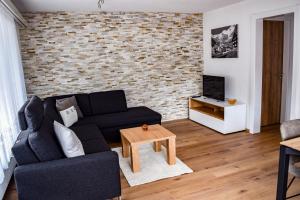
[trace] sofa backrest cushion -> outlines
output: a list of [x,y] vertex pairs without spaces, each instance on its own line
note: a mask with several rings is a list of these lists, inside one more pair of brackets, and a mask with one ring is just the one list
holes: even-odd
[[114,113],[127,111],[127,104],[125,94],[123,90],[116,90],[114,91],[99,92],[91,93],[89,94],[90,102],[93,114],[96,115],[101,114]]
[[76,100],[77,103],[79,107],[83,114],[83,116],[89,116],[93,114],[92,111],[90,104],[89,96],[90,95],[82,93],[84,94],[73,94],[57,96],[49,97],[44,100],[51,98],[50,99],[54,99],[54,103],[56,103],[56,99],[61,99],[70,97],[75,96]]
[[42,123],[44,116],[43,102],[42,101],[39,97],[35,96],[33,96],[25,108],[25,116],[27,124],[29,130],[33,131],[37,131],[40,127]]
[[34,132],[30,132],[28,138],[29,144],[32,150],[35,154],[39,161],[47,161],[60,159],[65,157],[59,144],[54,132],[53,122],[48,120],[49,119],[45,118],[42,123],[40,129]]
[[62,119],[59,113],[56,108],[56,104],[55,99],[50,97],[51,98],[46,98],[44,101],[44,114],[45,118],[46,118],[51,121],[56,121],[60,123],[63,123]]
[[31,148],[28,142],[28,139],[30,131],[29,130],[25,130],[20,133],[13,147],[12,148],[12,152],[15,158],[18,165],[21,165],[34,163],[39,162],[39,161],[34,153]]
[[27,105],[29,102],[29,100],[27,100],[19,110],[18,113],[18,118],[19,126],[21,130],[26,130],[28,126],[27,125],[25,114],[25,109]]

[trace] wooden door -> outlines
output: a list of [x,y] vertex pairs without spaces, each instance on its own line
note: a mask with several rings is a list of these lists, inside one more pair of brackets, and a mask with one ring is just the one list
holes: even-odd
[[262,99],[261,122],[261,126],[265,126],[280,123],[281,109],[282,82],[283,64],[283,50],[284,28],[284,21],[269,21],[267,20],[263,22],[263,66],[262,89]]

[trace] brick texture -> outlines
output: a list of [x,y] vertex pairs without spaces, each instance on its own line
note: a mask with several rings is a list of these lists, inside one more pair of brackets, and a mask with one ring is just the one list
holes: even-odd
[[116,89],[124,89],[127,97],[128,106],[145,105],[163,114],[163,120],[173,120],[187,117],[188,96],[202,94],[203,46],[202,37],[203,33],[202,14],[151,13],[96,12],[90,13],[44,12],[38,13],[23,13],[30,26],[20,30],[21,45],[27,92],[29,96],[36,95],[42,97],[72,93],[102,91]]

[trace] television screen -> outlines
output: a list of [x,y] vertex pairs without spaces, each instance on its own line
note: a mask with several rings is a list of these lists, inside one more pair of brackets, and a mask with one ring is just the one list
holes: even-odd
[[217,100],[224,101],[225,99],[225,78],[223,77],[213,76],[207,75],[203,75],[203,96],[207,97],[208,98],[212,98]]

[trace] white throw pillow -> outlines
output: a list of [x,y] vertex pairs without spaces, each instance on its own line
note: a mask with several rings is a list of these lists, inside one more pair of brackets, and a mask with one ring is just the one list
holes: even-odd
[[60,144],[64,153],[68,158],[73,157],[84,155],[85,155],[81,141],[78,138],[74,132],[70,129],[64,126],[56,121],[54,121],[54,130]]
[[78,115],[76,110],[74,106],[72,106],[69,108],[59,112],[63,120],[64,124],[66,127],[70,127],[72,125],[76,122],[78,121]]

